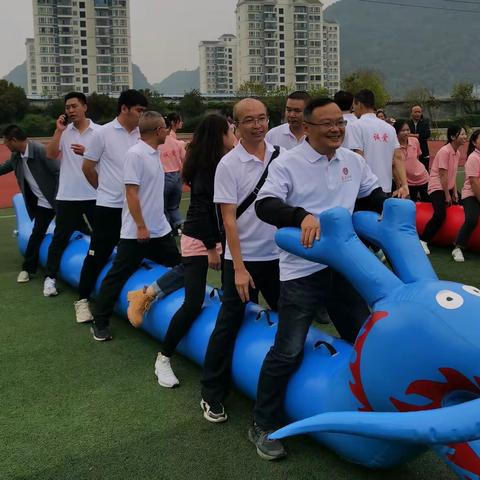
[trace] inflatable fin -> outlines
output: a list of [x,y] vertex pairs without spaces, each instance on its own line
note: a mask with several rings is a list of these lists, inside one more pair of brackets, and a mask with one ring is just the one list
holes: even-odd
[[276,237],[277,244],[283,249],[291,253],[311,261],[328,265],[344,275],[370,305],[371,305],[391,294],[394,289],[403,285],[401,281],[377,259],[375,255],[362,243],[354,231],[350,212],[346,208],[337,207],[326,211],[320,215],[321,236],[319,241],[315,241],[311,249],[303,247],[300,242],[301,234],[299,228],[282,228],[277,232]]
[[397,412],[333,412],[321,414],[296,422],[278,430],[269,436],[274,439],[279,439],[289,436],[312,432],[326,432],[358,435],[364,437],[431,445],[466,442],[480,438],[480,398],[468,402],[449,407],[423,411],[401,413]]
[[389,199],[384,202],[383,219],[373,212],[356,212],[353,216],[353,225],[357,234],[382,248],[393,267],[395,272],[404,283],[411,283],[421,280],[439,280],[420,243],[416,228],[416,205],[411,201],[396,199]]

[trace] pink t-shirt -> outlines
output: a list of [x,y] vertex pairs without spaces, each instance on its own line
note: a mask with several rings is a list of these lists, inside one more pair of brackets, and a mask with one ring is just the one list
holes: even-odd
[[419,186],[428,183],[429,179],[428,173],[424,165],[420,162],[418,158],[421,154],[421,150],[419,142],[415,137],[408,137],[408,142],[407,146],[400,146],[405,163],[408,183],[409,186]]
[[429,194],[435,191],[443,190],[443,188],[440,180],[439,169],[444,169],[447,171],[448,189],[451,190],[455,188],[458,165],[460,156],[460,152],[454,150],[450,143],[440,149],[436,155],[432,163],[430,173],[430,179],[428,185],[428,192]]
[[476,149],[475,151],[470,154],[465,165],[465,179],[464,186],[462,190],[462,198],[465,198],[475,196],[472,187],[469,177],[473,177],[480,178],[480,151]]
[[168,135],[165,140],[165,143],[159,146],[159,149],[161,153],[160,157],[165,173],[176,172],[181,171],[186,152],[185,149],[185,143],[176,139],[172,135]]
[[[183,257],[198,256],[204,256],[208,255],[207,249],[202,241],[198,239],[184,235],[181,235],[181,252]],[[216,249],[218,254],[221,255],[222,251],[221,243],[216,243]]]

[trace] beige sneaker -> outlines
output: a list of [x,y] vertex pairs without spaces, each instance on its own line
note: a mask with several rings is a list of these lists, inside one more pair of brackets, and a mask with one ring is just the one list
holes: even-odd
[[18,274],[17,278],[17,282],[20,283],[25,283],[29,281],[30,279],[30,274],[26,271],[22,271]]
[[155,301],[156,297],[155,295],[149,295],[147,292],[147,286],[142,289],[128,292],[127,297],[129,304],[127,311],[127,316],[130,322],[133,326],[137,328],[141,326],[143,322],[143,317],[146,312],[150,309],[152,303]]
[[82,299],[74,303],[76,318],[76,323],[85,323],[93,321],[93,316],[89,307],[89,303],[87,299]]
[[455,262],[463,263],[465,260],[462,250],[458,247],[457,247],[452,251],[452,255]]

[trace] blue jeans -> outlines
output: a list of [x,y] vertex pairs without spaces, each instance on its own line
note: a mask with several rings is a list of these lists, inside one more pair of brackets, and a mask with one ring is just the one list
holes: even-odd
[[283,407],[285,391],[290,377],[297,369],[302,361],[305,341],[317,309],[321,305],[325,305],[328,313],[337,330],[342,338],[353,343],[360,329],[370,313],[364,300],[344,277],[330,268],[327,268],[308,276],[280,283],[279,318],[278,328],[274,343],[264,360],[260,374],[254,416],[255,422],[264,430],[274,429],[283,423]]
[[168,221],[174,231],[184,222],[179,209],[182,195],[182,181],[180,172],[170,172],[165,174],[164,199],[164,210]]

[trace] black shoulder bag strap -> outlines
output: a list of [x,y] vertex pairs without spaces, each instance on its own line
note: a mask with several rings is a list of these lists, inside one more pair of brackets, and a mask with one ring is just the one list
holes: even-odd
[[279,156],[280,152],[280,146],[274,146],[274,151],[269,162],[254,189],[244,200],[237,208],[236,213],[236,220],[253,204],[257,197],[260,190],[264,184],[268,175],[269,167],[273,160]]

